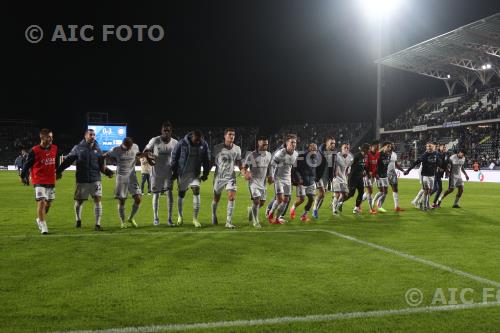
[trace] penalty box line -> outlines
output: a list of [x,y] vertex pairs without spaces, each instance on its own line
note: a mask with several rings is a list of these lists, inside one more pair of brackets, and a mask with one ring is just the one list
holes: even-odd
[[438,269],[463,277],[485,284],[499,288],[500,288],[500,282],[494,281],[464,271],[429,260],[425,259],[403,252],[389,248],[373,243],[366,241],[347,235],[331,230],[327,230],[317,229],[343,239],[344,239],[366,246],[388,253],[416,262]]
[[[478,308],[495,307],[500,306],[500,301],[492,302],[439,306],[434,306],[362,312],[341,313],[321,315],[315,315],[292,317],[281,317],[264,319],[242,320],[210,322],[201,323],[154,325],[148,326],[115,328],[95,330],[65,331],[60,331],[55,333],[153,333],[169,331],[184,331],[198,329],[203,329],[268,325],[299,322],[326,322],[347,319],[384,317],[394,315],[405,315],[422,313],[443,312]],[[254,231],[241,230],[232,234],[249,233],[267,233],[265,234],[280,233],[323,232],[347,240],[410,260],[463,277],[482,283],[494,286],[500,288],[500,282],[494,281],[425,259],[421,258],[399,251],[353,237],[336,231],[321,229],[304,229],[299,230]],[[186,234],[223,234],[221,233],[231,234],[231,231],[187,231],[185,232],[164,233],[160,232],[138,233],[126,233],[106,234],[109,235],[157,235],[161,236],[165,235]],[[72,235],[66,234],[61,236],[106,235],[104,234],[88,234]]]
[[350,319],[363,319],[376,318],[397,315],[424,314],[428,313],[443,312],[481,308],[496,307],[500,306],[500,302],[496,302],[435,306],[408,308],[389,310],[381,310],[362,312],[339,313],[331,314],[300,316],[292,316],[263,319],[224,321],[184,324],[172,324],[117,328],[90,330],[58,331],[53,333],[154,333],[174,331],[185,331],[199,329],[210,329],[234,327],[245,327],[294,323],[329,322]]

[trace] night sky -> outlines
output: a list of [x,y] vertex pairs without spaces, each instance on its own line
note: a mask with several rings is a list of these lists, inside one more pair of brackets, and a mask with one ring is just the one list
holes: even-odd
[[[158,132],[159,121],[169,118],[175,126],[269,125],[278,127],[282,123],[374,120],[375,113],[376,81],[375,27],[360,10],[358,1],[332,1],[291,0],[233,1],[202,1],[154,2],[136,1],[134,5],[81,2],[64,2],[50,7],[47,3],[37,6],[12,1],[4,4],[3,14],[4,96],[3,118],[37,119],[41,124],[57,131],[72,132],[79,138],[85,125],[85,113],[90,112],[109,112],[111,122],[128,122],[130,135],[150,137]],[[384,56],[499,11],[500,1],[440,0],[409,0],[387,24],[384,33]],[[40,44],[30,44],[25,40],[24,31],[31,24],[39,25],[50,34],[56,24],[91,24],[98,27],[104,24],[160,24],[165,28],[166,36],[161,42],[50,42],[45,39]],[[447,91],[440,81],[390,69],[385,71],[385,87],[383,103],[384,120],[390,119],[422,97],[446,95]]]

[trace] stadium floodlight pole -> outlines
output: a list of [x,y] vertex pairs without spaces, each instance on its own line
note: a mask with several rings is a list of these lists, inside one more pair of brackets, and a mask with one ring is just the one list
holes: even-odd
[[[377,27],[376,46],[377,50],[377,59],[381,59],[382,55],[382,42],[383,24],[386,19],[390,17],[400,4],[401,0],[360,0],[361,9],[370,17],[376,21]],[[382,65],[377,61],[377,104],[376,108],[375,135],[378,140],[380,136],[380,130],[382,123],[382,80],[383,70]]]
[[418,156],[418,150],[417,152],[418,146],[418,140],[414,140],[414,160],[417,160]]
[[[377,62],[377,100],[376,109],[375,136],[377,140],[380,139],[380,130],[382,122],[381,118],[382,108],[382,64],[379,62]],[[379,60],[382,56],[382,20],[380,19],[378,20],[377,43],[377,57]]]

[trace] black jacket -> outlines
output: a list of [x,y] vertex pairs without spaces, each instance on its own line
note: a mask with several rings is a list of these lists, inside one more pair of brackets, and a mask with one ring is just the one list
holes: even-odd
[[312,185],[317,182],[323,173],[326,166],[326,161],[324,157],[318,150],[317,152],[311,152],[313,153],[306,152],[300,153],[298,156],[296,165],[292,169],[292,183],[295,185],[301,185],[308,186]]

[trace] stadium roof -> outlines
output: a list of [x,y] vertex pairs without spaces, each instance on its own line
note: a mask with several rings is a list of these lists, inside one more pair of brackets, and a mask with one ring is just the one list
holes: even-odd
[[500,12],[451,31],[375,61],[386,66],[408,71],[434,78],[443,80],[452,94],[455,83],[460,82],[468,90],[478,78],[485,85],[496,73],[500,78]]

